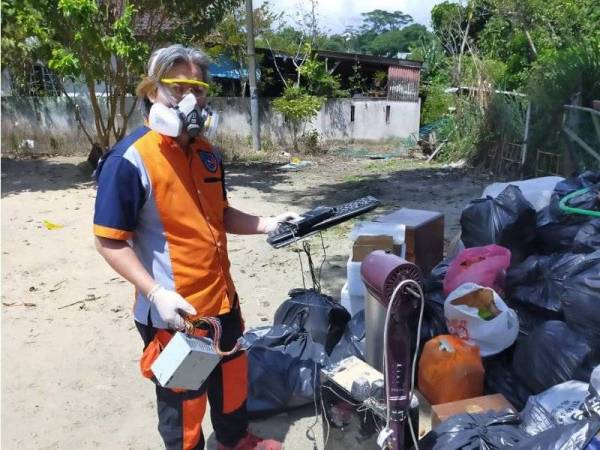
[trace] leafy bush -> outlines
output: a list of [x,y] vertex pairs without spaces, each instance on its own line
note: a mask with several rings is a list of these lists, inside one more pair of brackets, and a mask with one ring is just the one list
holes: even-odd
[[485,115],[484,110],[471,99],[467,97],[456,99],[456,110],[443,123],[440,133],[441,139],[447,141],[438,158],[440,161],[455,161],[463,159],[467,161],[471,161],[475,158],[480,143],[484,137],[482,133]]
[[316,96],[327,97],[348,97],[350,93],[341,89],[339,75],[332,75],[326,68],[324,63],[314,58],[305,61],[302,65],[299,70],[303,82],[306,86],[306,91]]
[[304,153],[311,154],[317,154],[323,152],[319,141],[320,137],[318,131],[313,129],[314,130],[309,130],[303,133],[302,134],[299,140],[301,149]]
[[424,88],[424,95],[425,99],[422,107],[421,118],[421,124],[430,124],[444,117],[448,112],[453,103],[453,96],[444,92],[445,87],[443,85],[435,83]]
[[308,94],[305,89],[294,85],[289,85],[285,90],[282,97],[277,98],[272,101],[274,109],[282,114],[291,128],[293,141],[294,150],[298,152],[298,134],[308,121],[315,117],[318,113],[323,104],[325,99],[322,97]]

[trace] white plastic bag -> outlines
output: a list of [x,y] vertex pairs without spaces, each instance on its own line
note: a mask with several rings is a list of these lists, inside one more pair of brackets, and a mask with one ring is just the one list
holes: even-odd
[[521,428],[530,435],[534,435],[558,425],[567,425],[586,418],[583,413],[584,404],[588,390],[588,383],[575,380],[571,380],[557,385],[535,396],[530,396],[524,409],[520,414],[522,421]]
[[[496,354],[511,346],[516,340],[519,330],[519,323],[517,315],[514,310],[510,309],[493,289],[487,288],[474,283],[465,283],[460,286],[450,293],[446,299],[444,306],[444,313],[448,330],[452,334],[475,343],[480,347],[480,352],[482,357]],[[465,305],[456,305],[453,301],[461,301],[465,296],[481,289],[490,291],[493,296],[493,302],[499,313],[490,320],[486,320],[480,316],[478,308]]]

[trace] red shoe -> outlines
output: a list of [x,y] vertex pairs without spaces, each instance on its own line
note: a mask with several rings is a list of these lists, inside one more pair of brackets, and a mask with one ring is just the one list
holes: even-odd
[[283,448],[281,442],[271,439],[263,439],[248,432],[234,447],[228,447],[218,442],[217,450],[282,450]]

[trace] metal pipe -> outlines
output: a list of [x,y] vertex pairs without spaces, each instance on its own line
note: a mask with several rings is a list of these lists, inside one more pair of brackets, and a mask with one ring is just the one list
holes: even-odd
[[256,59],[254,39],[253,9],[252,0],[246,0],[247,55],[248,57],[248,74],[250,94],[250,102],[251,122],[253,149],[255,151],[260,151],[261,147],[260,138],[259,108],[258,101],[258,97],[256,85]]

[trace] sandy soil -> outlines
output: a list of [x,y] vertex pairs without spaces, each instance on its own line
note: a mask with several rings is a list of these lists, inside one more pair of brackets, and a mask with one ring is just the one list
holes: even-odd
[[[138,374],[141,341],[131,319],[132,288],[106,265],[93,249],[91,229],[95,190],[83,158],[58,158],[2,161],[2,449],[161,449],[162,445],[156,426],[153,386]],[[230,164],[228,174],[230,203],[251,213],[274,214],[290,208],[299,211],[321,204],[333,205],[371,193],[385,202],[379,213],[403,207],[438,210],[446,214],[446,236],[449,241],[459,229],[458,219],[461,208],[491,182],[488,175],[473,171],[432,166],[417,160],[339,160],[324,158],[298,172],[279,171],[274,163]],[[260,236],[245,237],[231,236],[229,245],[232,268],[248,327],[270,324],[275,311],[290,289],[303,286],[297,255],[290,249],[272,250]],[[254,432],[282,439],[291,450],[314,448],[306,432],[315,419],[312,405],[251,424]],[[322,280],[324,291],[337,298],[343,283],[345,264],[352,243],[345,237],[351,226],[350,222],[324,232],[327,257]],[[209,449],[216,446],[208,419],[204,427]],[[311,239],[316,263],[321,259],[320,240]],[[49,230],[42,221],[58,224],[63,228]],[[320,449],[320,423],[314,427]]]

